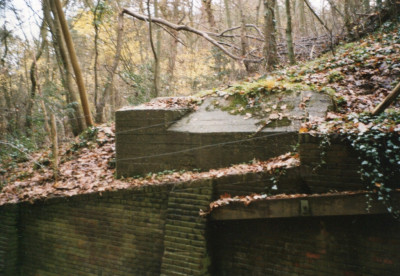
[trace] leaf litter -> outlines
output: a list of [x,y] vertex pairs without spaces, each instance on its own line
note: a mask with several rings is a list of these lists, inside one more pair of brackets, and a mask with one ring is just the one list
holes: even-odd
[[277,168],[298,166],[300,162],[297,156],[289,153],[266,161],[253,160],[251,163],[235,165],[227,168],[215,169],[204,172],[183,171],[179,172],[170,171],[166,173],[151,173],[145,176],[135,178],[115,179],[115,138],[114,127],[104,126],[97,127],[96,136],[77,150],[75,145],[82,144],[82,138],[77,138],[76,143],[62,145],[59,149],[60,155],[59,169],[56,177],[50,165],[35,168],[35,163],[43,163],[43,160],[51,160],[50,150],[34,153],[31,160],[7,166],[5,162],[1,164],[0,170],[4,172],[2,176],[3,185],[0,191],[0,205],[27,201],[32,202],[37,200],[55,197],[66,197],[83,194],[133,188],[148,185],[160,185],[168,183],[184,182],[198,179],[217,178],[235,174],[243,174],[251,172],[257,172],[272,171]]

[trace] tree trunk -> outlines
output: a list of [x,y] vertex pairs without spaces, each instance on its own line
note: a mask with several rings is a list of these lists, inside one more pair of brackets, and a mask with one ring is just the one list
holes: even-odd
[[264,51],[264,55],[265,60],[264,62],[266,71],[271,71],[278,62],[277,54],[276,37],[275,12],[274,14],[275,4],[276,0],[264,0],[264,12],[265,26],[264,30],[265,38]]
[[[62,34],[61,26],[58,18],[58,14],[55,6],[53,1],[45,0],[43,3],[43,7],[44,15],[48,25],[53,38],[53,44],[57,59],[59,60],[60,67],[60,75],[61,73],[64,88],[68,91],[66,99],[68,104],[71,105],[73,112],[68,112],[69,122],[72,128],[72,131],[75,136],[79,135],[86,127],[84,118],[83,114],[81,110],[81,105],[79,105],[78,94],[74,86],[74,82],[72,74],[73,69],[69,57],[64,38]],[[53,14],[53,18],[51,17],[50,12],[50,8]]]
[[[216,24],[214,15],[212,9],[212,1],[210,0],[203,0],[202,3],[203,8],[206,14],[208,24],[211,31],[216,31]],[[213,55],[215,64],[215,67],[214,67],[217,72],[218,78],[221,76],[222,68],[221,52],[220,52],[218,48],[214,47],[213,47],[211,51]],[[239,0],[239,6],[241,6],[241,0]]]
[[[228,28],[232,28],[233,24],[232,26],[231,11],[231,9],[229,0],[224,0],[224,4],[226,19],[226,21]],[[236,69],[236,62],[235,60],[231,62],[231,66],[232,70],[231,75]],[[259,6],[257,12],[257,16],[261,7],[262,1],[263,0],[259,0]],[[233,37],[231,40],[231,43],[233,43]],[[258,18],[257,17],[256,23],[257,25],[258,19]]]
[[61,5],[60,0],[54,0],[62,30],[71,61],[72,65],[74,71],[79,92],[86,123],[87,127],[93,126],[93,122],[90,110],[89,104],[85,87],[82,74],[77,58],[75,50],[65,17]]
[[44,20],[43,20],[41,28],[41,33],[42,41],[40,46],[32,62],[30,69],[30,75],[31,85],[30,96],[26,109],[26,118],[25,122],[26,132],[29,137],[31,134],[28,130],[32,131],[32,110],[33,108],[36,95],[37,83],[36,73],[37,67],[37,62],[40,58],[47,43],[46,38],[47,33],[45,28],[45,24]]
[[[258,27],[259,23],[259,18],[262,2],[262,0],[258,0],[258,3],[256,9],[256,16],[255,23]],[[228,14],[228,8],[225,9],[227,9],[226,13]],[[227,0],[223,0],[226,2],[227,2]],[[232,26],[228,26],[229,28]],[[226,7],[226,4],[225,5]]]
[[51,114],[51,136],[52,144],[53,164],[53,170],[55,182],[57,182],[58,178],[58,142],[57,131],[55,115],[53,114]]
[[[167,71],[169,83],[168,86],[168,95],[169,95],[175,91],[175,78],[174,74],[175,70],[177,54],[178,54],[179,32],[175,30],[172,30],[171,32],[173,36],[171,42],[171,47],[169,55],[168,64],[168,69]],[[179,18],[180,16],[179,10],[178,8],[180,4],[180,0],[175,0],[173,3],[173,18]]]
[[276,39],[279,41],[281,41],[282,37],[282,31],[281,33],[282,28],[281,19],[280,8],[279,1],[276,1],[275,4],[275,12],[276,30]]
[[293,46],[292,29],[292,20],[291,11],[290,0],[285,0],[286,7],[287,25],[286,32],[286,36],[288,51],[288,55],[289,61],[291,65],[295,64],[295,58]]
[[118,67],[121,56],[122,42],[124,25],[123,18],[123,13],[118,14],[118,20],[117,39],[116,50],[113,65],[109,73],[108,80],[104,88],[104,92],[100,100],[98,105],[96,107],[97,112],[96,117],[96,121],[100,123],[104,123],[104,111],[106,103],[109,97],[113,95],[114,81],[114,77]]
[[96,107],[96,114],[95,119],[96,119],[96,123],[99,123],[96,118],[99,111],[97,108],[99,99],[98,98],[99,94],[99,90],[98,69],[98,58],[99,54],[98,49],[99,30],[102,14],[101,1],[103,0],[98,0],[93,13],[93,25],[95,33],[94,38],[94,54],[95,52],[93,69],[94,71],[94,103]]
[[354,38],[354,35],[352,29],[351,23],[350,8],[350,0],[345,0],[344,3],[344,21],[347,32],[349,37],[352,39]]
[[[207,19],[210,27],[214,28],[216,25],[214,15],[212,9],[212,1],[210,0],[202,0],[202,4],[207,16]],[[215,31],[213,28],[212,31]]]
[[224,3],[226,15],[227,24],[228,28],[231,28],[232,26],[232,22],[230,10],[229,0],[224,0]]
[[[161,43],[161,35],[160,30],[156,25],[156,28],[153,28],[153,24],[149,21],[149,31],[150,41],[154,56],[154,69],[153,90],[152,97],[155,98],[159,96],[160,91],[160,65]],[[154,13],[155,17],[158,17],[159,10],[158,5],[158,0],[154,0]],[[149,0],[147,1],[148,15],[151,20],[150,5]],[[154,46],[153,34],[152,36],[153,29],[155,30],[156,34],[156,41]]]
[[305,36],[307,33],[307,23],[305,14],[304,1],[305,0],[298,0],[298,10],[299,14],[300,32],[301,36]]

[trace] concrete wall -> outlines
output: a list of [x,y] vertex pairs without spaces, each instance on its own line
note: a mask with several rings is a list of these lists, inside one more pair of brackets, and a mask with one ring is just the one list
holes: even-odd
[[118,176],[132,176],[167,170],[189,170],[198,169],[205,170],[230,166],[230,165],[250,161],[255,158],[264,160],[290,151],[297,141],[297,132],[284,132],[276,136],[272,133],[260,133],[255,135],[251,132],[195,133],[173,131],[167,130],[173,123],[187,113],[187,109],[160,109],[154,110],[150,109],[133,109],[116,111],[116,146],[117,172]]
[[389,216],[370,216],[359,216],[300,218],[260,220],[251,220],[216,222],[210,225],[211,230],[213,274],[222,276],[235,275],[364,275],[399,275],[400,267],[400,223]]

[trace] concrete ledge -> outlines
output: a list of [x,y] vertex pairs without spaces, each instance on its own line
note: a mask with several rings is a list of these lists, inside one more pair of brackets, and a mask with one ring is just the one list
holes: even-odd
[[[293,198],[271,199],[256,201],[247,206],[240,202],[232,203],[228,205],[222,206],[212,211],[210,218],[212,220],[235,220],[254,219],[277,218],[291,217],[312,216],[337,216],[356,215],[379,214],[388,213],[387,209],[382,203],[377,201],[375,195],[373,198],[372,206],[367,212],[367,200],[365,192],[357,192],[359,193],[322,195],[314,196],[306,196]],[[393,195],[396,200],[400,199],[400,191]]]

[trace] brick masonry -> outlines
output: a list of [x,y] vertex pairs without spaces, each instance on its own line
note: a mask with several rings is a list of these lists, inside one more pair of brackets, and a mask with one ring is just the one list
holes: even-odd
[[[199,217],[199,208],[205,208],[211,200],[212,188],[211,181],[200,180],[195,182],[142,187],[137,189],[76,196],[71,198],[59,198],[33,204],[27,203],[15,205],[11,211],[8,207],[0,207],[1,230],[6,229],[0,233],[0,271],[1,275],[142,275],[180,275],[175,273],[175,266],[179,266],[181,272],[191,272],[185,275],[201,275],[208,270],[205,236],[206,220]],[[19,210],[19,228],[17,233],[16,227],[18,208]],[[19,251],[19,259],[15,258]]]
[[279,178],[276,190],[272,190],[274,176],[269,173],[251,173],[240,175],[228,175],[220,178],[142,187],[133,189],[77,196],[69,198],[56,198],[34,203],[0,206],[0,275],[97,275],[285,275],[399,275],[400,224],[389,216],[379,215],[251,220],[209,222],[199,216],[199,209],[205,210],[210,202],[226,192],[233,196],[255,193],[292,193],[325,192],[331,189],[358,189],[363,186],[357,177],[358,161],[350,148],[339,140],[332,140],[332,149],[327,149],[327,163],[325,167],[316,169],[320,162],[319,138],[303,135],[300,139],[300,150],[302,166],[286,170]]
[[199,216],[199,209],[206,210],[211,198],[213,185],[212,180],[197,182],[190,182],[175,188],[170,192],[165,226],[164,249],[164,253],[162,261],[161,274],[166,276],[183,275],[208,275],[209,262],[206,244],[206,219]]
[[0,208],[0,275],[17,275],[18,259],[18,206],[14,205],[5,205]]
[[[330,144],[326,149],[321,147],[322,138],[318,136],[314,136],[307,134],[299,134],[299,151],[301,163],[301,176],[304,181],[312,193],[320,193],[332,190],[342,191],[351,190],[360,190],[365,189],[365,185],[361,181],[358,171],[360,167],[360,163],[355,152],[351,147],[348,141],[338,136],[330,136],[328,140]],[[322,151],[326,153],[324,157]]]
[[280,219],[233,221],[218,222],[210,224],[211,232],[212,261],[213,265],[212,275],[226,276],[231,275],[317,275],[400,275],[400,223],[389,216],[369,216],[360,216],[319,217]]

